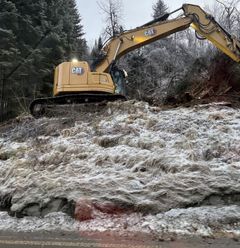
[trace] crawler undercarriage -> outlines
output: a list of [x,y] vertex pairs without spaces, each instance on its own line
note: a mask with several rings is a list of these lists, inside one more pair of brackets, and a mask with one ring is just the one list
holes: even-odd
[[38,118],[44,116],[50,116],[54,115],[55,111],[54,110],[56,105],[60,105],[63,109],[65,105],[70,105],[68,104],[77,105],[88,103],[87,104],[93,103],[100,104],[102,103],[120,100],[126,100],[126,97],[122,95],[118,94],[105,94],[99,93],[101,94],[91,93],[82,93],[80,94],[72,94],[60,96],[45,98],[40,98],[33,101],[30,105],[30,111],[32,115],[36,118]]

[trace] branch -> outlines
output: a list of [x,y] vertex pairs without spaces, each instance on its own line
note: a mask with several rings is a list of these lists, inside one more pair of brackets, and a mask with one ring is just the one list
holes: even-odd
[[218,2],[220,4],[221,4],[226,8],[228,7],[222,2],[218,0],[215,1]]

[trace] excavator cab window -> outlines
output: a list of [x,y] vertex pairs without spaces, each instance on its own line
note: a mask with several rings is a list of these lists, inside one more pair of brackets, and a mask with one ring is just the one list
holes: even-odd
[[127,76],[125,71],[121,69],[120,69],[115,65],[111,67],[110,73],[116,88],[115,91],[115,93],[123,95],[126,95],[126,76]]

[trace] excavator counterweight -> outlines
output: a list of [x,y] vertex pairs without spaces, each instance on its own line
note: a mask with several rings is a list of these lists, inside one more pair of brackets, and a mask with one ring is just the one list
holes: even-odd
[[[240,41],[235,37],[231,35],[218,24],[212,16],[207,13],[197,5],[185,4],[181,8],[134,29],[123,32],[111,38],[104,46],[102,50],[103,58],[94,65],[94,70],[91,71],[90,67],[87,62],[64,62],[55,68],[53,97],[38,99],[34,100],[30,106],[30,111],[33,116],[38,117],[46,113],[48,108],[54,108],[54,105],[62,105],[72,103],[79,104],[84,103],[121,100],[125,100],[124,80],[126,76],[125,71],[118,68],[116,62],[118,59],[129,52],[175,33],[186,29],[190,27],[194,28],[199,36],[210,41],[224,53],[237,62],[240,62]],[[166,19],[173,13],[183,9],[183,16],[169,20]]]

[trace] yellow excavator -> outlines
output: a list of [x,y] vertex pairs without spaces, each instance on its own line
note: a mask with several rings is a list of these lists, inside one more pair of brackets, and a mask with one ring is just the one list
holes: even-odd
[[[30,105],[30,111],[33,116],[38,117],[45,114],[48,108],[53,105],[77,103],[76,104],[106,101],[125,100],[125,96],[121,90],[121,86],[126,75],[126,71],[118,69],[116,62],[120,57],[133,50],[170,35],[177,32],[187,29],[191,26],[196,32],[197,36],[209,40],[224,53],[237,62],[240,62],[240,41],[235,37],[230,34],[219,24],[215,21],[214,17],[207,13],[200,6],[185,3],[182,7],[174,11],[147,23],[140,27],[120,33],[108,40],[101,50],[102,58],[94,64],[92,70],[87,62],[81,61],[64,62],[55,68],[53,97],[36,99]],[[179,17],[169,20],[168,17],[172,14],[183,9],[183,14]]]

